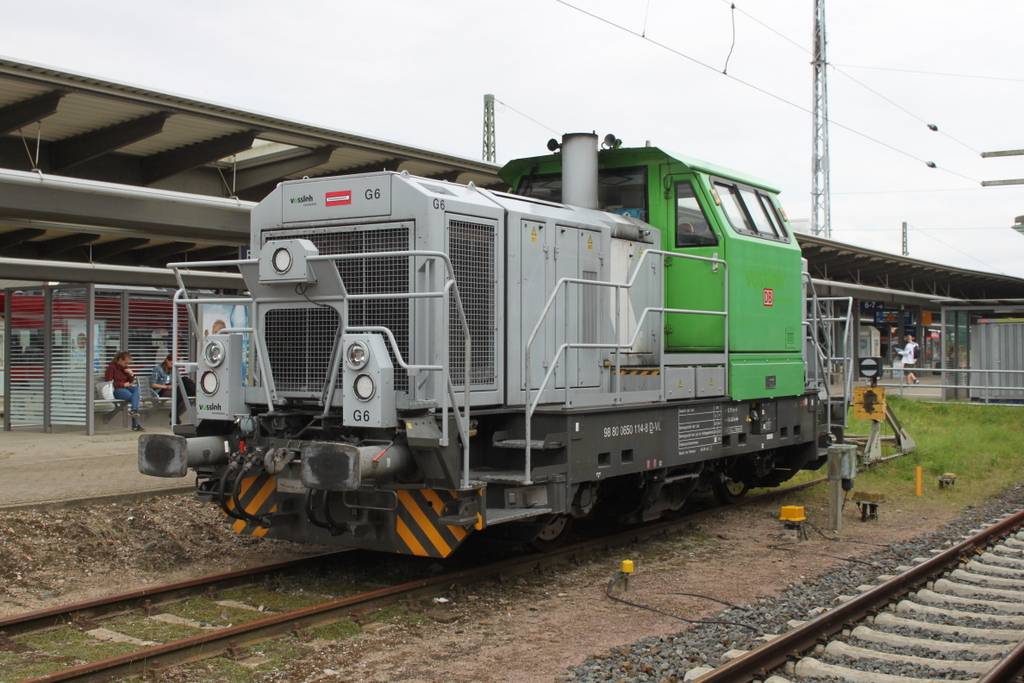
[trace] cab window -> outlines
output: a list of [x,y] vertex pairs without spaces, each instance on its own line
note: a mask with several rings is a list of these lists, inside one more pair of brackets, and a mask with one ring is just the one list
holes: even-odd
[[715,180],[714,189],[719,199],[722,209],[735,231],[739,233],[782,242],[789,242],[790,238],[768,194],[762,190],[728,181]]
[[[599,170],[598,183],[598,201],[600,210],[634,217],[644,221],[648,221],[647,188],[647,167],[635,167],[633,168],[608,168]],[[553,174],[539,174],[524,176],[516,190],[516,194],[557,203],[562,203],[562,180],[560,172]]]
[[743,207],[738,188],[733,185],[728,185],[721,183],[714,183],[720,199],[722,208],[732,226],[740,232],[757,234],[752,223]]
[[676,182],[675,246],[679,248],[699,246],[712,246],[717,245],[717,238],[710,227],[698,200],[692,182]]

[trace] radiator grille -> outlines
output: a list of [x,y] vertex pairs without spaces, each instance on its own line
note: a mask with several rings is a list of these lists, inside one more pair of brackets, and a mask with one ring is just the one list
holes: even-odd
[[[392,226],[375,229],[326,232],[319,230],[265,233],[264,240],[285,236],[290,239],[308,239],[317,247],[321,255],[350,254],[410,250],[410,228],[406,226]],[[349,295],[402,293],[410,291],[409,256],[338,260],[336,264]],[[409,359],[410,316],[409,299],[395,299],[349,301],[349,326],[383,326],[390,329],[404,358]],[[395,386],[397,390],[408,391],[408,378],[404,372],[396,371]],[[293,345],[295,337],[292,331],[284,329],[284,346]],[[396,358],[391,358],[398,369]],[[334,342],[332,329],[330,340]],[[338,387],[342,379],[339,373]]]
[[264,326],[269,362],[278,392],[321,393],[329,369],[332,350],[340,321],[340,315],[332,308],[315,307],[305,308],[272,309],[266,312]]
[[[494,385],[496,369],[495,331],[496,293],[495,268],[495,226],[453,219],[449,221],[449,253],[470,331],[471,355],[470,386]],[[455,303],[452,300],[449,319],[450,346],[449,355],[452,383],[457,386],[463,386],[465,382],[464,359],[464,334]]]

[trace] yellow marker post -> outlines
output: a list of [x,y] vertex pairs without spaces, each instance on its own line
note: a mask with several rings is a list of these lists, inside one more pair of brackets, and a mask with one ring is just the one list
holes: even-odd
[[916,495],[920,497],[923,495],[923,467],[919,466],[916,469]]

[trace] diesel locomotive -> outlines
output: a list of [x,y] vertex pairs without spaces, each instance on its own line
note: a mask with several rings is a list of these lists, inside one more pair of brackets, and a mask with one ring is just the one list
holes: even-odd
[[500,171],[509,193],[387,171],[282,182],[251,214],[251,258],[205,264],[238,267],[245,284],[245,296],[219,297],[179,289],[176,298],[194,312],[211,303],[244,308],[247,322],[209,332],[199,341],[195,361],[176,364],[197,376],[193,421],[166,435],[145,434],[139,441],[139,471],[152,476],[183,477],[195,471],[197,498],[218,505],[239,534],[432,557],[447,557],[473,532],[495,526],[542,549],[562,541],[574,519],[600,514],[629,524],[676,513],[699,486],[732,501],[752,487],[777,486],[801,470],[820,467],[829,442],[828,403],[806,331],[809,278],[776,191],[762,181],[654,147],[624,148],[611,136],[600,151],[596,134],[574,134],[548,144],[552,154],[510,162]]

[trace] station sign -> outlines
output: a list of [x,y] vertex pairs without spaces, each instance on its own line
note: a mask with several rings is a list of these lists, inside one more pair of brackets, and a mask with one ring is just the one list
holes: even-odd
[[914,323],[911,311],[888,310],[875,310],[875,325],[882,325],[889,324],[896,325],[900,324],[907,325],[913,325]]

